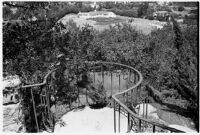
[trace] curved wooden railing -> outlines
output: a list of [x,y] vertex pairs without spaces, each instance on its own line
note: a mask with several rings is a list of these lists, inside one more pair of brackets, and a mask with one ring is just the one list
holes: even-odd
[[[137,70],[133,67],[118,63],[110,62],[104,62],[100,61],[96,62],[90,62],[88,61],[84,63],[88,66],[87,71],[92,79],[93,83],[101,82],[105,89],[106,89],[107,95],[112,97],[113,102],[110,106],[114,108],[114,132],[117,132],[117,127],[116,114],[118,110],[118,132],[120,132],[120,115],[124,112],[128,119],[127,126],[127,132],[130,132],[132,130],[136,132],[143,132],[145,128],[151,125],[152,132],[156,132],[156,127],[173,132],[184,132],[170,127],[166,125],[150,120],[147,115],[148,113],[148,104],[146,104],[146,108],[142,109],[144,113],[146,109],[146,115],[144,114],[143,117],[139,116],[134,110],[135,106],[139,104],[148,102],[148,94],[143,94],[144,90],[141,89],[141,84],[143,80],[142,74]],[[32,104],[34,113],[34,120],[37,128],[37,132],[41,131],[40,130],[40,126],[38,124],[37,109],[35,103],[35,98],[33,94],[33,90],[35,91],[39,91],[40,101],[44,106],[42,114],[43,123],[45,124],[45,118],[49,123],[50,127],[54,132],[54,117],[50,110],[50,97],[54,94],[56,89],[52,83],[52,74],[57,70],[55,69],[46,74],[42,83],[30,85],[26,85],[21,87],[22,91],[30,91],[31,96],[32,100]],[[79,64],[75,64],[73,67],[79,68]],[[137,127],[137,128],[132,126],[133,120]],[[68,63],[67,67],[69,68],[70,66]],[[118,83],[118,87],[114,86]]]

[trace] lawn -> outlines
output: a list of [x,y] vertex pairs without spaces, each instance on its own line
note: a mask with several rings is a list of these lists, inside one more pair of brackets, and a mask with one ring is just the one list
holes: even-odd
[[97,18],[89,18],[86,20],[91,20],[96,22],[96,25],[108,25],[112,24],[125,22],[126,20],[119,17],[115,17],[115,18],[112,17],[108,18],[104,17],[101,17]]
[[141,18],[133,18],[121,16],[118,16],[114,18],[112,17],[108,18],[104,17],[94,18],[88,18],[88,19],[76,17],[78,16],[75,14],[70,14],[72,15],[67,15],[61,20],[65,25],[69,20],[73,20],[77,25],[81,27],[85,26],[85,24],[89,24],[91,26],[95,29],[99,31],[102,31],[106,29],[109,29],[109,25],[111,25],[119,23],[128,23],[129,18],[130,19],[133,19],[134,21],[130,23],[129,24],[134,27],[135,27],[136,30],[142,33],[147,35],[147,34],[151,33],[151,31],[159,27],[163,27],[166,23],[167,22],[161,22],[154,20],[149,20]]

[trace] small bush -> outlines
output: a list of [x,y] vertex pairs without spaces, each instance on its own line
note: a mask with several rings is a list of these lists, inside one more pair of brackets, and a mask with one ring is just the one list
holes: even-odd
[[196,25],[198,22],[197,15],[193,15],[195,14],[189,16],[187,15],[185,16],[183,22],[183,24],[192,25]]
[[89,12],[95,10],[90,6],[82,6],[80,10],[82,12]]
[[184,11],[184,7],[183,6],[179,6],[178,9],[178,11]]
[[178,19],[179,17],[179,15],[175,13],[172,13],[173,18]]
[[130,17],[138,17],[137,10],[131,9],[110,9],[112,10],[108,10],[113,12],[117,15]]
[[167,21],[167,17],[165,16],[166,17],[161,16],[157,16],[157,20],[162,21]]
[[152,20],[154,20],[154,17],[152,16],[148,16],[147,19]]
[[75,13],[75,14],[79,12],[77,7],[75,6],[70,6],[66,8],[65,11],[66,14]]
[[197,15],[198,14],[198,10],[196,9],[192,10],[191,9],[189,13],[192,14],[196,14]]
[[198,20],[197,16],[198,17],[196,14],[190,14],[184,18],[189,19],[194,19]]

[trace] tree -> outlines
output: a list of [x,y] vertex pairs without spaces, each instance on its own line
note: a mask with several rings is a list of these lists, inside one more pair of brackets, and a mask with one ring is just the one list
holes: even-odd
[[148,7],[148,2],[145,2],[141,4],[140,5],[138,9],[138,17],[146,16]]
[[183,6],[179,6],[178,9],[178,11],[184,11],[184,7]]
[[198,91],[197,74],[197,41],[197,30],[195,30],[196,26],[191,26],[184,28],[181,30],[177,23],[173,19],[173,27],[170,25],[164,26],[164,28],[160,30],[154,30],[151,34],[146,36],[133,31],[125,25],[116,25],[115,27],[111,27],[110,30],[105,30],[101,35],[100,33],[98,41],[104,40],[103,54],[107,61],[113,61],[127,64],[132,66],[140,70],[144,78],[144,82],[146,82],[154,87],[162,100],[162,104],[173,107],[173,111],[175,107],[184,110],[190,111],[190,113],[184,112],[185,114],[181,113],[179,114],[192,118],[195,122],[198,128],[198,118],[197,111],[198,107],[197,103],[198,99],[197,95]]
[[149,6],[147,9],[146,16],[149,17],[153,17],[154,9],[153,8]]
[[8,18],[9,20],[9,18],[12,14],[12,13],[11,9],[7,6],[4,6],[3,9],[3,18],[7,20]]

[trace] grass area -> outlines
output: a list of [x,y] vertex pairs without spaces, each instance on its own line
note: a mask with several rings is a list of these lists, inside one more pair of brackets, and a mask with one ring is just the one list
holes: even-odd
[[141,18],[133,18],[122,16],[112,17],[108,18],[104,17],[96,18],[88,18],[88,19],[76,17],[78,16],[75,14],[70,14],[72,15],[67,15],[61,20],[65,25],[69,20],[73,20],[78,26],[82,27],[86,24],[88,24],[98,31],[102,31],[106,29],[109,29],[109,25],[120,23],[128,23],[129,18],[130,19],[133,19],[134,21],[130,23],[129,24],[134,27],[135,27],[136,30],[144,34],[148,34],[153,30],[158,27],[161,27],[166,24],[165,22],[161,22],[154,20],[149,20]]
[[126,20],[119,17],[114,17],[116,18],[112,17],[108,18],[104,17],[101,17],[97,18],[89,18],[86,20],[91,20],[96,21],[96,25],[107,25],[117,23],[125,22]]

